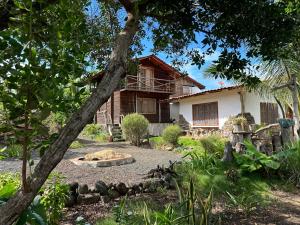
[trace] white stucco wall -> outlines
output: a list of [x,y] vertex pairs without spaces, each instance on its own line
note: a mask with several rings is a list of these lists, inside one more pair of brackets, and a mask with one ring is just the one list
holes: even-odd
[[[179,100],[179,114],[182,114],[185,119],[189,122],[191,126],[196,127],[198,126],[193,126],[192,109],[192,105],[195,104],[205,103],[212,102],[218,102],[219,127],[221,129],[230,116],[234,116],[241,113],[241,108],[240,97],[238,92],[242,90],[237,89],[233,90],[223,90],[222,92],[212,93],[202,95],[183,99]],[[263,98],[256,94],[248,92],[244,94],[245,108],[245,112],[251,113],[254,118],[256,123],[259,124],[260,122],[260,102],[277,102],[273,99]]]
[[179,103],[173,103],[171,104],[170,105],[170,117],[171,119],[175,119],[177,122],[179,118]]

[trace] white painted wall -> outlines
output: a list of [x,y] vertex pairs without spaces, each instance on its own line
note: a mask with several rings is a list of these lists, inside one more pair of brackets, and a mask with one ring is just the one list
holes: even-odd
[[[225,90],[221,92],[204,94],[199,96],[191,97],[179,100],[179,114],[182,114],[185,119],[189,122],[191,126],[196,127],[198,126],[193,126],[192,109],[192,105],[195,104],[205,103],[212,102],[218,102],[219,127],[221,129],[230,116],[234,116],[241,113],[241,108],[240,97],[238,92],[242,90],[237,89],[233,90]],[[259,124],[260,122],[260,102],[277,102],[273,99],[263,98],[256,94],[248,92],[244,94],[245,108],[245,112],[250,112],[254,118],[256,123]]]
[[179,119],[179,103],[174,103],[170,104],[170,117],[171,119],[175,119],[177,122]]

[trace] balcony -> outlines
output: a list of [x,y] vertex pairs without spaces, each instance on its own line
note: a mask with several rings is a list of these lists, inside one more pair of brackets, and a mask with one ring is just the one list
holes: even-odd
[[168,80],[164,79],[150,78],[140,77],[132,75],[127,75],[125,78],[125,82],[123,88],[123,89],[127,90],[140,91],[150,92],[163,93],[168,93],[173,94],[177,91],[176,90],[175,80]]

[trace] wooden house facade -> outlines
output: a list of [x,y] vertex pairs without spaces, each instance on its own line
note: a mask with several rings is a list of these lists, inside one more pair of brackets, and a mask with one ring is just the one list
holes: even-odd
[[[150,55],[150,56],[139,58],[139,64],[137,73],[133,75],[129,74],[123,79],[119,88],[113,94],[105,104],[100,107],[96,114],[94,119],[96,123],[103,125],[120,124],[122,120],[127,114],[136,112],[142,114],[148,119],[150,123],[171,123],[170,112],[170,104],[166,100],[173,96],[177,96],[185,94],[191,94],[197,90],[204,89],[204,86],[191,78],[181,73],[154,55]],[[100,74],[93,79],[99,82],[104,74]]]

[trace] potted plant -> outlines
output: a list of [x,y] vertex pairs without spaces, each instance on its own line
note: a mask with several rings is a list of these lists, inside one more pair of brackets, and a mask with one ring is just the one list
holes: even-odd
[[235,117],[233,120],[233,130],[234,132],[238,132],[245,131],[247,129],[248,123],[246,118],[242,116],[238,116],[240,117]]

